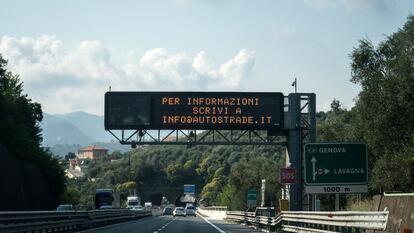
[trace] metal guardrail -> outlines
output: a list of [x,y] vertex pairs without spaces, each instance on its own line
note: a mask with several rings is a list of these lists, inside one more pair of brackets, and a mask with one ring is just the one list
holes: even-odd
[[390,193],[384,192],[383,195],[385,197],[399,197],[410,196],[414,196],[414,193],[402,193],[388,192]]
[[389,212],[385,210],[377,212],[366,211],[362,212],[358,211],[322,212],[290,211],[284,211],[277,213],[271,208],[259,208],[254,212],[230,211],[227,212],[227,219],[241,223],[252,225],[270,231],[276,231],[276,229],[281,229],[286,232],[320,233],[349,232],[364,230],[386,230]]
[[0,212],[0,232],[10,233],[21,232],[71,232],[77,230],[85,229],[117,222],[151,216],[151,211],[142,211],[122,209],[110,209],[108,210],[76,211],[12,211]]

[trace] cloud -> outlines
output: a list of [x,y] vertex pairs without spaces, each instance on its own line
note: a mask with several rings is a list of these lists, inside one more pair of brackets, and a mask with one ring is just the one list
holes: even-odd
[[[6,36],[0,37],[0,52],[4,58],[8,60],[8,69],[14,73],[19,74],[24,84],[25,91],[36,101],[41,103],[45,111],[49,113],[63,113],[81,110],[102,115],[103,109],[103,94],[111,85],[113,90],[152,91],[171,90],[169,91],[186,90],[240,90],[244,79],[249,78],[254,66],[255,58],[253,51],[242,49],[225,63],[216,65],[209,60],[205,51],[201,51],[194,55],[185,52],[171,53],[164,48],[155,48],[147,51],[139,56],[122,56],[130,52],[111,52],[106,45],[96,40],[87,40],[75,42],[63,42],[54,36],[47,35],[35,38],[24,37],[20,38]],[[121,61],[116,57],[128,57]]]
[[239,86],[243,77],[247,76],[252,69],[254,65],[254,52],[249,51],[244,49],[242,49],[235,57],[226,63],[221,66],[219,70],[219,75],[218,79],[220,80],[219,86],[223,85],[227,87],[235,88]]

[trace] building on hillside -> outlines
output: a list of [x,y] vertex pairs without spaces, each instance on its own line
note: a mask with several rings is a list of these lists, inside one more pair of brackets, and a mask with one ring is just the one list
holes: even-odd
[[67,177],[71,179],[75,179],[83,177],[85,175],[81,170],[79,166],[78,165],[75,169],[71,169],[71,168],[65,170],[65,173]]
[[89,145],[89,146],[81,148],[78,151],[77,158],[80,159],[93,159],[104,156],[108,154],[108,149],[94,145]]
[[69,159],[69,168],[65,170],[65,173],[67,177],[73,179],[80,178],[84,176],[84,171],[83,173],[82,169],[80,165],[83,163],[77,158],[73,159]]
[[78,166],[79,166],[81,162],[80,161],[78,158],[73,158],[75,159],[70,159],[68,160],[69,164],[69,169],[74,169]]

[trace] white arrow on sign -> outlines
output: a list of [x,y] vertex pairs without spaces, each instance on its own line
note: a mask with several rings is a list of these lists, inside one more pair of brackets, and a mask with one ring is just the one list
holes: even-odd
[[324,170],[324,174],[328,174],[330,171],[329,170],[325,168]]
[[315,165],[316,161],[317,161],[315,157],[313,156],[311,160],[312,164],[313,171],[312,169],[313,173],[313,181],[315,181],[316,175]]

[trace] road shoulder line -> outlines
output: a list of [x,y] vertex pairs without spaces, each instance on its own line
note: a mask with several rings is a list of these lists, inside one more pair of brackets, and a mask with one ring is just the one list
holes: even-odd
[[221,233],[226,233],[226,232],[212,223],[204,217],[202,215],[198,214],[199,218],[200,217],[209,224],[213,227],[218,231]]

